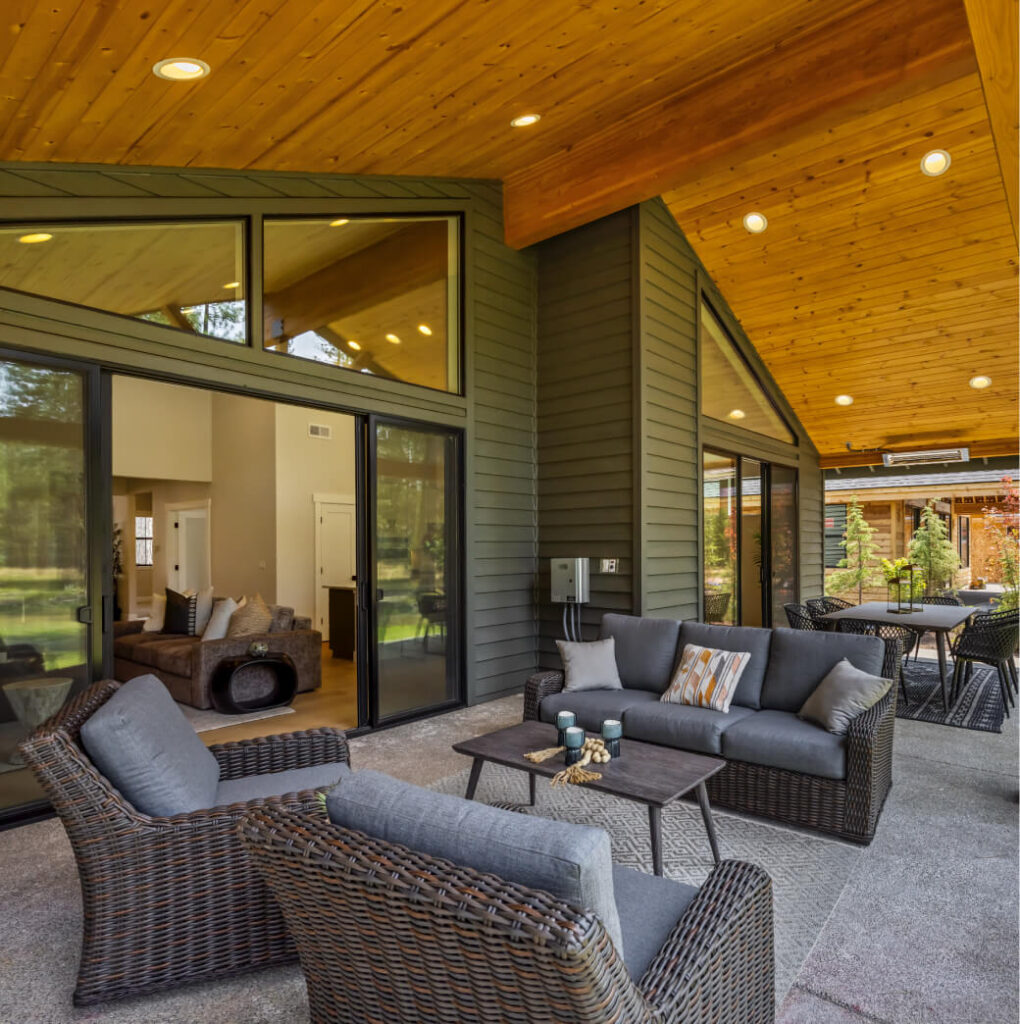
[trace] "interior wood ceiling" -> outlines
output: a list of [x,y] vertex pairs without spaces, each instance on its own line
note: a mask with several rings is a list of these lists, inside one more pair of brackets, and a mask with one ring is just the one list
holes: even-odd
[[[0,160],[484,177],[504,180],[508,241],[526,244],[660,193],[665,199],[823,454],[835,460],[848,441],[856,447],[957,442],[1016,445],[1016,252],[1003,182],[1016,170],[1016,4],[1009,0],[780,0],[665,0],[503,1],[291,0],[100,0],[9,0],[0,20]],[[199,56],[214,68],[208,80],[166,83],[150,74],[154,61],[169,56]],[[952,152],[952,169],[943,178],[925,179],[917,169],[921,154],[937,145]],[[765,236],[744,233],[739,218],[754,206],[771,219]],[[532,129],[512,130],[510,118],[534,110],[543,117]],[[965,383],[976,372],[993,376],[993,390],[973,393]],[[831,403],[837,391],[855,395],[849,411]]]

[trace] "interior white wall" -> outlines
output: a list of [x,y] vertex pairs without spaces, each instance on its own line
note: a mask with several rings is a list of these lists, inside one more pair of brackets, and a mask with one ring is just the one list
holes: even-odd
[[198,389],[129,377],[115,376],[112,383],[112,448],[113,474],[117,476],[167,480],[212,481],[212,392]]
[[[278,603],[293,606],[298,615],[314,616],[316,579],[314,513],[313,494],[347,496],[352,503],[355,499],[355,455],[356,449],[355,418],[346,415],[279,404],[276,408],[275,474],[276,480],[276,591]],[[311,422],[331,427],[331,437],[327,440],[309,436],[308,429]]]

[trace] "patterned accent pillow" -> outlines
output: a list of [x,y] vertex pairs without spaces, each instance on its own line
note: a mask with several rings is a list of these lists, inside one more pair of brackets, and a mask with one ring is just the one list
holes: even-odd
[[727,713],[741,676],[751,658],[750,652],[730,652],[686,643],[683,650],[680,663],[669,686],[659,701],[708,708]]
[[253,598],[248,598],[241,604],[231,617],[227,633],[227,638],[267,633],[272,621],[272,612],[259,593]]

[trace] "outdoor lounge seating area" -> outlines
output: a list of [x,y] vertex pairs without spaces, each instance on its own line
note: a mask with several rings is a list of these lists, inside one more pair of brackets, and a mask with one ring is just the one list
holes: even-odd
[[1020,1024],[1020,92],[1018,0],[794,0],[355,3],[18,0],[0,37],[0,1016],[8,1024]]

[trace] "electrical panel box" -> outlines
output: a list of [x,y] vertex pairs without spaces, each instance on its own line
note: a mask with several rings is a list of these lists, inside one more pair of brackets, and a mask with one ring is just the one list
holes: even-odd
[[589,602],[589,558],[552,558],[550,567],[551,587],[551,602],[563,604],[581,604]]

